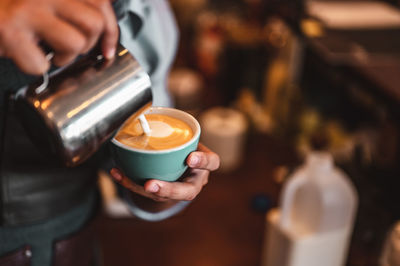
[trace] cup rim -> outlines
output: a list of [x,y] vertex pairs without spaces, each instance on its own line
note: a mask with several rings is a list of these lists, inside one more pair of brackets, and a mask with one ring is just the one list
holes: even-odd
[[[201,132],[201,128],[199,123],[196,118],[195,118],[190,114],[184,111],[175,108],[165,107],[157,107],[151,106],[151,107],[143,113],[145,114],[151,110],[169,110],[173,112],[179,113],[188,117],[194,122],[195,128],[196,131],[191,139],[187,142],[181,145],[177,146],[173,148],[160,150],[151,150],[139,149],[131,147],[122,143],[115,139],[115,135],[111,141],[113,144],[118,146],[123,149],[132,151],[137,152],[149,154],[161,154],[168,153],[181,150],[185,148],[193,143],[198,140]],[[117,134],[118,133],[122,126],[117,130]]]

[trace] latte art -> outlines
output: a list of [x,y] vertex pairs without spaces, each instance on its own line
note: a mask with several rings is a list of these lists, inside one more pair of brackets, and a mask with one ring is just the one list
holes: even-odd
[[115,138],[117,140],[121,143],[136,149],[153,150],[162,150],[177,147],[189,141],[193,136],[193,132],[190,126],[181,120],[162,114],[147,114],[145,116],[148,122],[151,132],[147,135],[144,133],[138,118],[125,125],[118,133]]

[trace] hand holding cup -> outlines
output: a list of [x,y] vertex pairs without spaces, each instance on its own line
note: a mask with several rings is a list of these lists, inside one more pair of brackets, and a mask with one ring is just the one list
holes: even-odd
[[218,169],[220,162],[219,156],[200,143],[198,144],[198,150],[191,153],[187,158],[186,162],[190,169],[185,173],[180,182],[170,182],[153,179],[148,181],[142,186],[135,183],[125,176],[121,170],[114,168],[111,171],[111,175],[115,181],[133,192],[156,201],[181,200],[189,201],[194,199],[199,194],[201,190],[208,182],[210,171],[214,171]]
[[[129,134],[129,131],[134,131],[141,128],[139,122],[128,121],[117,134],[112,141],[113,155],[119,169],[112,169],[111,174],[115,180],[132,191],[143,196],[159,201],[164,201],[169,199],[180,200],[191,200],[197,195],[208,180],[209,172],[217,169],[219,165],[219,157],[203,145],[198,143],[200,135],[200,126],[196,119],[189,114],[179,110],[170,108],[153,107],[147,112],[147,117],[154,115],[166,115],[178,121],[162,118],[156,118],[160,121],[149,121],[153,128],[162,128],[161,133],[156,130],[152,131],[153,136],[148,136],[142,132]],[[173,130],[164,128],[163,122],[170,124]],[[124,141],[121,137],[122,136],[129,141]],[[183,182],[176,182],[178,179]],[[132,139],[133,143],[129,143]]]

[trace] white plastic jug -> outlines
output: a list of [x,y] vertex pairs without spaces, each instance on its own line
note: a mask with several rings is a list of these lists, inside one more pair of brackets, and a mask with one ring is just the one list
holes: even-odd
[[272,266],[339,266],[345,264],[348,246],[353,227],[357,204],[357,193],[351,182],[344,172],[334,166],[332,157],[329,153],[315,152],[307,156],[305,164],[295,171],[284,186],[281,196],[281,208],[272,212],[267,216],[268,228],[266,238],[266,249],[264,253],[263,265]]

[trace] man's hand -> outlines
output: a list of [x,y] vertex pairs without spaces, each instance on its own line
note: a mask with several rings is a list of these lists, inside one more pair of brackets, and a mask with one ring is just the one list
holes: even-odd
[[107,58],[112,58],[115,52],[119,32],[115,16],[113,12],[110,0],[0,0],[0,55],[12,59],[21,70],[29,74],[41,74],[47,71],[50,65],[38,44],[41,40],[51,47],[55,54],[53,61],[56,65],[61,66],[71,62],[79,55],[87,52],[95,45],[100,37],[103,55]]
[[210,171],[218,169],[220,162],[219,156],[200,143],[198,147],[198,151],[192,152],[188,157],[186,162],[190,168],[186,175],[181,182],[168,182],[157,180],[149,180],[142,186],[135,184],[119,170],[114,167],[111,171],[111,175],[115,181],[119,183],[133,192],[156,201],[179,200],[189,201],[194,199],[198,195],[202,188],[207,184]]

